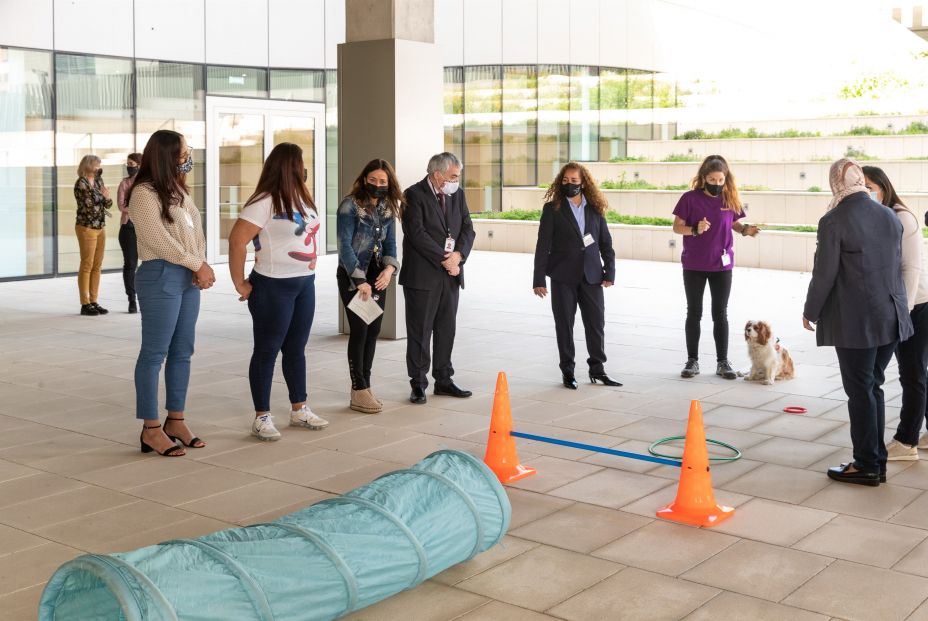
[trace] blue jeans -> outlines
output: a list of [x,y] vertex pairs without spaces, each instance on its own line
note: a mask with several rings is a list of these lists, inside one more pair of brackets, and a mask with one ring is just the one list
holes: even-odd
[[190,360],[194,351],[195,331],[200,305],[200,290],[192,284],[193,274],[188,268],[162,260],[144,261],[136,272],[135,284],[141,311],[142,343],[135,370],[137,419],[155,420],[159,418],[157,403],[159,377],[162,364],[167,357],[165,369],[166,411],[184,412],[190,373]]
[[305,402],[307,398],[305,351],[313,321],[315,308],[315,275],[286,278],[270,278],[253,271],[248,278],[253,288],[248,300],[248,307],[253,319],[254,348],[249,367],[249,380],[255,412],[270,412],[270,397],[275,365],[278,352],[282,353],[282,368],[291,404]]

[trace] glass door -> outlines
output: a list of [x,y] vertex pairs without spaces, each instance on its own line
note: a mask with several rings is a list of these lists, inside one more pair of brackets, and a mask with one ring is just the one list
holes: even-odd
[[[307,184],[318,209],[323,229],[325,219],[324,132],[318,134],[315,129],[324,127],[324,105],[307,103],[212,97],[207,97],[207,253],[209,262],[226,262],[228,258],[228,236],[245,203],[255,190],[265,160],[275,145],[285,142],[295,143],[301,147],[308,174]],[[324,229],[318,233],[320,239],[325,239]]]

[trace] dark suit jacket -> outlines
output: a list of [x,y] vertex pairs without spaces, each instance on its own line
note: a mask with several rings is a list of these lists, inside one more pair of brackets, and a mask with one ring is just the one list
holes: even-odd
[[534,261],[533,287],[546,287],[545,275],[563,283],[577,285],[584,279],[591,284],[600,284],[605,280],[615,282],[615,254],[606,220],[589,205],[584,208],[585,233],[592,235],[594,243],[585,247],[577,222],[565,197],[559,209],[554,209],[554,202],[545,203],[542,212]]
[[445,213],[444,215],[427,177],[405,190],[405,206],[401,221],[404,235],[403,244],[403,268],[400,272],[399,284],[410,288],[430,290],[441,286],[442,278],[450,278],[441,263],[444,259],[445,240],[448,235],[455,239],[455,250],[462,254],[461,273],[454,279],[464,288],[464,265],[473,246],[475,235],[463,189],[445,198]]
[[891,210],[872,200],[866,193],[858,192],[848,196],[819,220],[815,262],[804,310],[804,318],[817,323],[817,344],[851,348],[873,348],[909,338],[913,333],[901,270],[901,248],[902,226],[898,218]]

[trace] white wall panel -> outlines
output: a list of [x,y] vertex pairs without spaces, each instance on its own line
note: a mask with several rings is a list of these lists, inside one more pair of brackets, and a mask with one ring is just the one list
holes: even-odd
[[568,64],[570,60],[570,32],[568,26],[570,22],[570,4],[562,0],[538,0],[538,12],[537,16],[538,32],[538,64]]
[[503,0],[502,8],[503,12],[502,25],[502,63],[507,64],[537,64],[538,54],[538,0]]
[[268,65],[268,23],[267,0],[206,0],[205,22],[206,42],[205,50],[206,62],[210,64],[255,66],[259,67]]
[[337,68],[337,46],[345,42],[346,34],[345,0],[325,0],[325,67],[332,69]]
[[610,67],[626,67],[628,61],[627,54],[627,15],[628,5],[627,0],[600,0],[599,29],[599,61],[601,66]]
[[654,69],[654,51],[656,31],[653,6],[651,0],[629,0],[627,39],[628,68]]
[[133,2],[126,0],[55,0],[54,8],[55,46],[56,50],[128,57],[133,57]]
[[578,65],[599,65],[599,35],[600,9],[599,0],[570,0],[571,18],[569,23],[570,45],[570,63]]
[[197,63],[205,63],[205,0],[135,0],[135,53],[137,58]]
[[46,49],[53,49],[53,0],[0,0],[0,45]]
[[269,12],[269,64],[273,67],[302,68],[325,68],[325,0],[268,0]]
[[442,50],[444,66],[460,66],[464,64],[464,0],[435,0],[435,42]]
[[500,64],[502,60],[502,0],[465,0],[464,5],[463,33],[464,37],[464,61],[466,65]]

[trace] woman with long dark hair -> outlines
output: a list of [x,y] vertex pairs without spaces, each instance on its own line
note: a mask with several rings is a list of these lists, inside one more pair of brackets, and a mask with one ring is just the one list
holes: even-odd
[[919,460],[918,448],[928,449],[928,432],[920,434],[926,427],[926,409],[928,405],[928,379],[925,372],[928,367],[928,273],[925,268],[923,253],[924,240],[917,216],[898,196],[889,178],[882,169],[874,166],[862,166],[866,186],[873,200],[893,210],[902,225],[901,260],[901,270],[907,298],[908,308],[914,331],[913,336],[897,345],[895,355],[898,363],[899,379],[902,390],[902,401],[899,421],[893,440],[885,446],[890,461]]
[[[158,130],[151,137],[145,147],[134,183],[128,190],[128,213],[135,227],[139,257],[142,262],[136,273],[135,284],[142,315],[142,343],[135,370],[137,417],[144,420],[140,442],[142,452],[154,451],[164,456],[181,456],[185,449],[174,444],[178,439],[187,448],[201,448],[206,444],[191,432],[185,422],[184,412],[200,302],[200,290],[210,288],[215,282],[214,270],[205,262],[205,243],[200,214],[189,194],[186,177],[193,167],[192,151],[181,134],[168,130]],[[157,407],[159,375],[164,358],[167,418],[161,431]]]
[[604,289],[612,286],[615,280],[615,253],[605,217],[608,204],[586,167],[573,161],[562,167],[547,191],[541,217],[534,259],[533,292],[542,299],[548,294],[545,276],[551,277],[551,298],[563,386],[575,390],[579,387],[575,378],[573,329],[576,312],[579,307],[584,328],[588,353],[589,378],[592,384],[599,382],[609,386],[623,385],[608,375],[603,367],[606,360],[604,336]]
[[[307,403],[305,348],[308,340],[315,312],[315,273],[318,243],[317,236],[321,222],[306,182],[307,176],[302,149],[296,144],[282,143],[275,146],[265,162],[255,191],[246,203],[229,236],[229,270],[240,301],[246,301],[253,320],[254,348],[249,367],[249,379],[255,412],[252,435],[263,441],[277,441],[281,436],[271,416],[270,401],[274,370],[278,353],[282,353],[282,368],[290,399],[289,425],[316,430],[325,428],[329,422],[314,414]],[[244,272],[247,243],[254,241],[256,265],[246,280]]]
[[758,227],[740,222],[744,212],[734,177],[725,159],[719,155],[709,155],[701,164],[691,184],[692,189],[681,196],[673,212],[674,216],[673,231],[684,236],[682,257],[683,279],[687,303],[685,330],[688,358],[680,377],[689,378],[699,374],[699,344],[704,292],[707,284],[710,290],[712,320],[717,362],[716,374],[726,379],[734,380],[737,376],[728,359],[729,329],[727,315],[727,308],[731,290],[734,259],[732,232],[754,237],[759,233]]
[[[388,285],[400,266],[397,256],[395,228],[403,203],[402,192],[392,167],[385,159],[374,159],[365,166],[354,182],[350,192],[339,205],[337,216],[337,232],[339,263],[336,275],[341,299],[346,308],[356,295],[365,300],[372,297],[383,311],[385,306]],[[348,342],[348,358],[351,387],[350,409],[372,414],[382,412],[382,404],[372,392],[370,379],[377,338],[381,330],[382,314],[369,324],[350,310],[346,310],[350,331]]]

